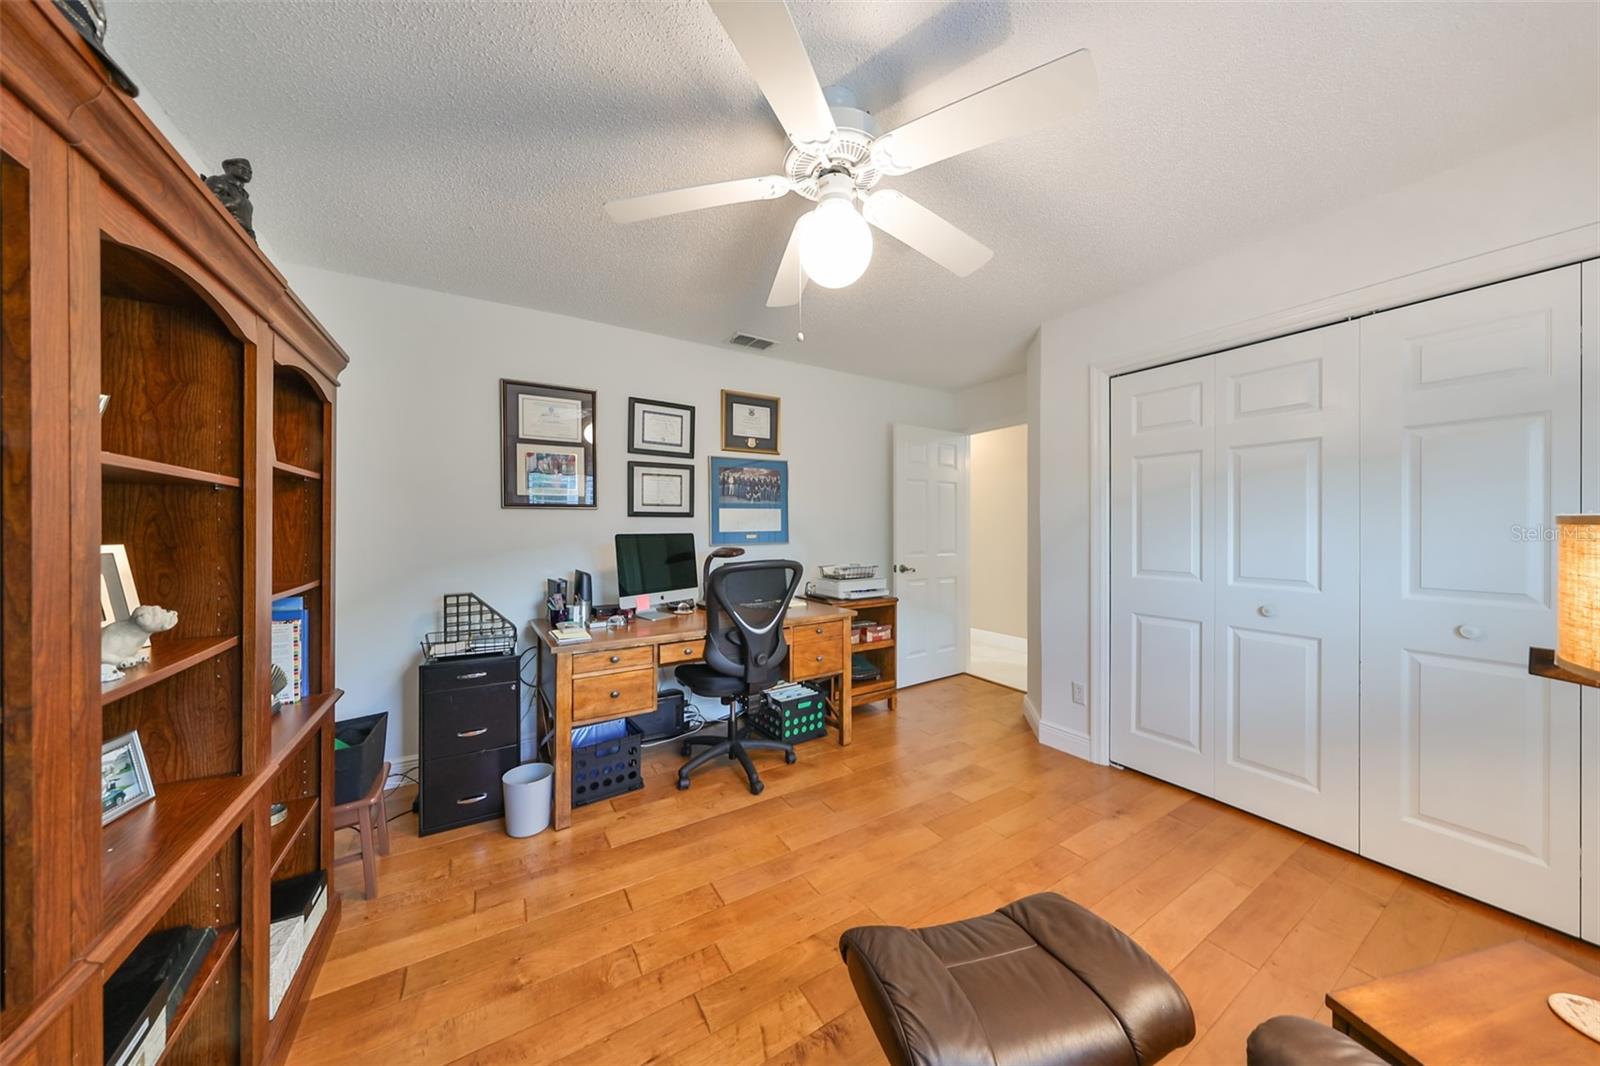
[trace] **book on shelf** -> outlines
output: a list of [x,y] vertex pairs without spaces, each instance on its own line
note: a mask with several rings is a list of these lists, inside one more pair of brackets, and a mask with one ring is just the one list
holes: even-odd
[[178,926],[151,933],[139,943],[104,985],[102,1022],[106,1064],[113,1066],[152,1066],[165,1051],[167,1035],[176,1018],[176,1012],[217,937],[217,929],[209,927]]
[[319,871],[272,882],[270,896],[269,959],[269,1019],[274,1016],[295,975],[327,909],[327,883],[325,871]]
[[[302,595],[275,600],[272,605],[273,643],[272,662],[283,669],[290,682],[282,698],[290,700],[310,696],[310,673],[306,661],[306,650],[309,644],[310,630],[310,615]],[[280,660],[280,625],[290,626],[283,630],[283,656]],[[294,668],[291,673],[290,661]]]

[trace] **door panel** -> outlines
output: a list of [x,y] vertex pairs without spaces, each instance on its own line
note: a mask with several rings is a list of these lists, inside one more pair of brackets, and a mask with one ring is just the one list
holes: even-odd
[[1212,546],[1213,362],[1202,358],[1112,380],[1112,646],[1109,749],[1112,760],[1209,795],[1213,786],[1211,675],[1214,612]]
[[1359,824],[1359,637],[1358,564],[1359,444],[1358,333],[1352,324],[1341,324],[1219,354],[1215,359],[1222,414],[1216,426],[1218,547],[1224,570],[1216,590],[1216,623],[1222,645],[1216,674],[1216,798],[1345,847],[1357,847]]
[[966,667],[967,649],[966,628],[968,559],[968,441],[965,435],[898,424],[894,429],[894,592],[900,599],[896,640],[899,684],[909,686],[962,672]]
[[1554,546],[1541,532],[1579,504],[1579,270],[1575,266],[1375,315],[1361,322],[1362,453],[1361,554],[1361,851],[1365,855],[1567,931],[1578,930],[1579,732],[1577,689],[1527,675],[1528,646],[1550,646],[1554,638]]
[[[1582,747],[1581,815],[1583,840],[1582,899],[1582,936],[1600,945],[1600,689],[1584,688],[1580,690]],[[1582,505],[1586,512],[1600,511],[1600,260],[1582,264],[1582,355],[1584,390],[1583,418],[1590,431],[1583,434],[1584,447]]]

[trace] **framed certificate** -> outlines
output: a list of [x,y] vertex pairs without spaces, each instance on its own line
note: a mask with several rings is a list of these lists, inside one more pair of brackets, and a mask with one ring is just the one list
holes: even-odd
[[694,469],[692,465],[639,462],[628,462],[629,480],[628,513],[630,517],[662,516],[677,517],[692,517],[694,513]]
[[502,508],[594,508],[596,504],[595,418],[596,396],[594,391],[502,379],[500,383],[501,428]]
[[773,454],[779,453],[779,399],[774,397],[721,390],[722,437],[721,450]]
[[629,402],[629,452],[640,454],[693,458],[695,450],[695,408],[687,405],[630,397]]

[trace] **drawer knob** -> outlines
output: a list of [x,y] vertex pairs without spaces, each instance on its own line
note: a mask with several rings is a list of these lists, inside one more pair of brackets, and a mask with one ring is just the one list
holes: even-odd
[[609,661],[614,664],[619,663],[620,661],[620,655],[611,655]]
[[824,661],[824,655],[820,654],[816,656],[816,662],[820,662]]
[[683,653],[685,656],[689,656],[693,654],[695,649],[691,647],[686,647],[683,649]]
[[610,698],[614,699],[619,698],[620,694],[619,690],[612,690],[610,694]]
[[472,805],[484,801],[487,797],[487,793],[480,793],[473,796],[461,798],[455,801],[457,805]]
[[456,733],[457,738],[468,738],[478,736],[487,732],[487,727],[482,727],[475,729]]
[[815,628],[814,632],[819,635],[824,634],[824,629],[821,625]]
[[487,676],[487,671],[480,671],[457,675],[457,680],[469,680],[482,678]]

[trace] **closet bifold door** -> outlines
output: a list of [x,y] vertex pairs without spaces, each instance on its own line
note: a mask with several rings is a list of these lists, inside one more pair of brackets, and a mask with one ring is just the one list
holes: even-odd
[[1361,321],[1362,460],[1361,551],[1361,854],[1572,934],[1579,925],[1579,688],[1534,677],[1526,672],[1529,646],[1551,647],[1556,633],[1554,515],[1578,511],[1580,467],[1580,270],[1576,265],[1378,314]]
[[[1582,937],[1600,945],[1600,689],[1584,688],[1578,692],[1582,707],[1580,726],[1582,734],[1582,850]],[[1600,512],[1600,259],[1582,264],[1582,286],[1584,421],[1590,430],[1584,434],[1583,487],[1582,502],[1585,512]]]
[[1215,798],[1354,851],[1358,845],[1359,819],[1359,446],[1358,331],[1349,322],[1221,353],[1216,356],[1216,523]]
[[1214,360],[1205,357],[1116,378],[1111,382],[1111,686],[1109,748],[1112,761],[1211,796],[1214,778],[1211,665],[1214,661],[1215,573],[1213,550]]

